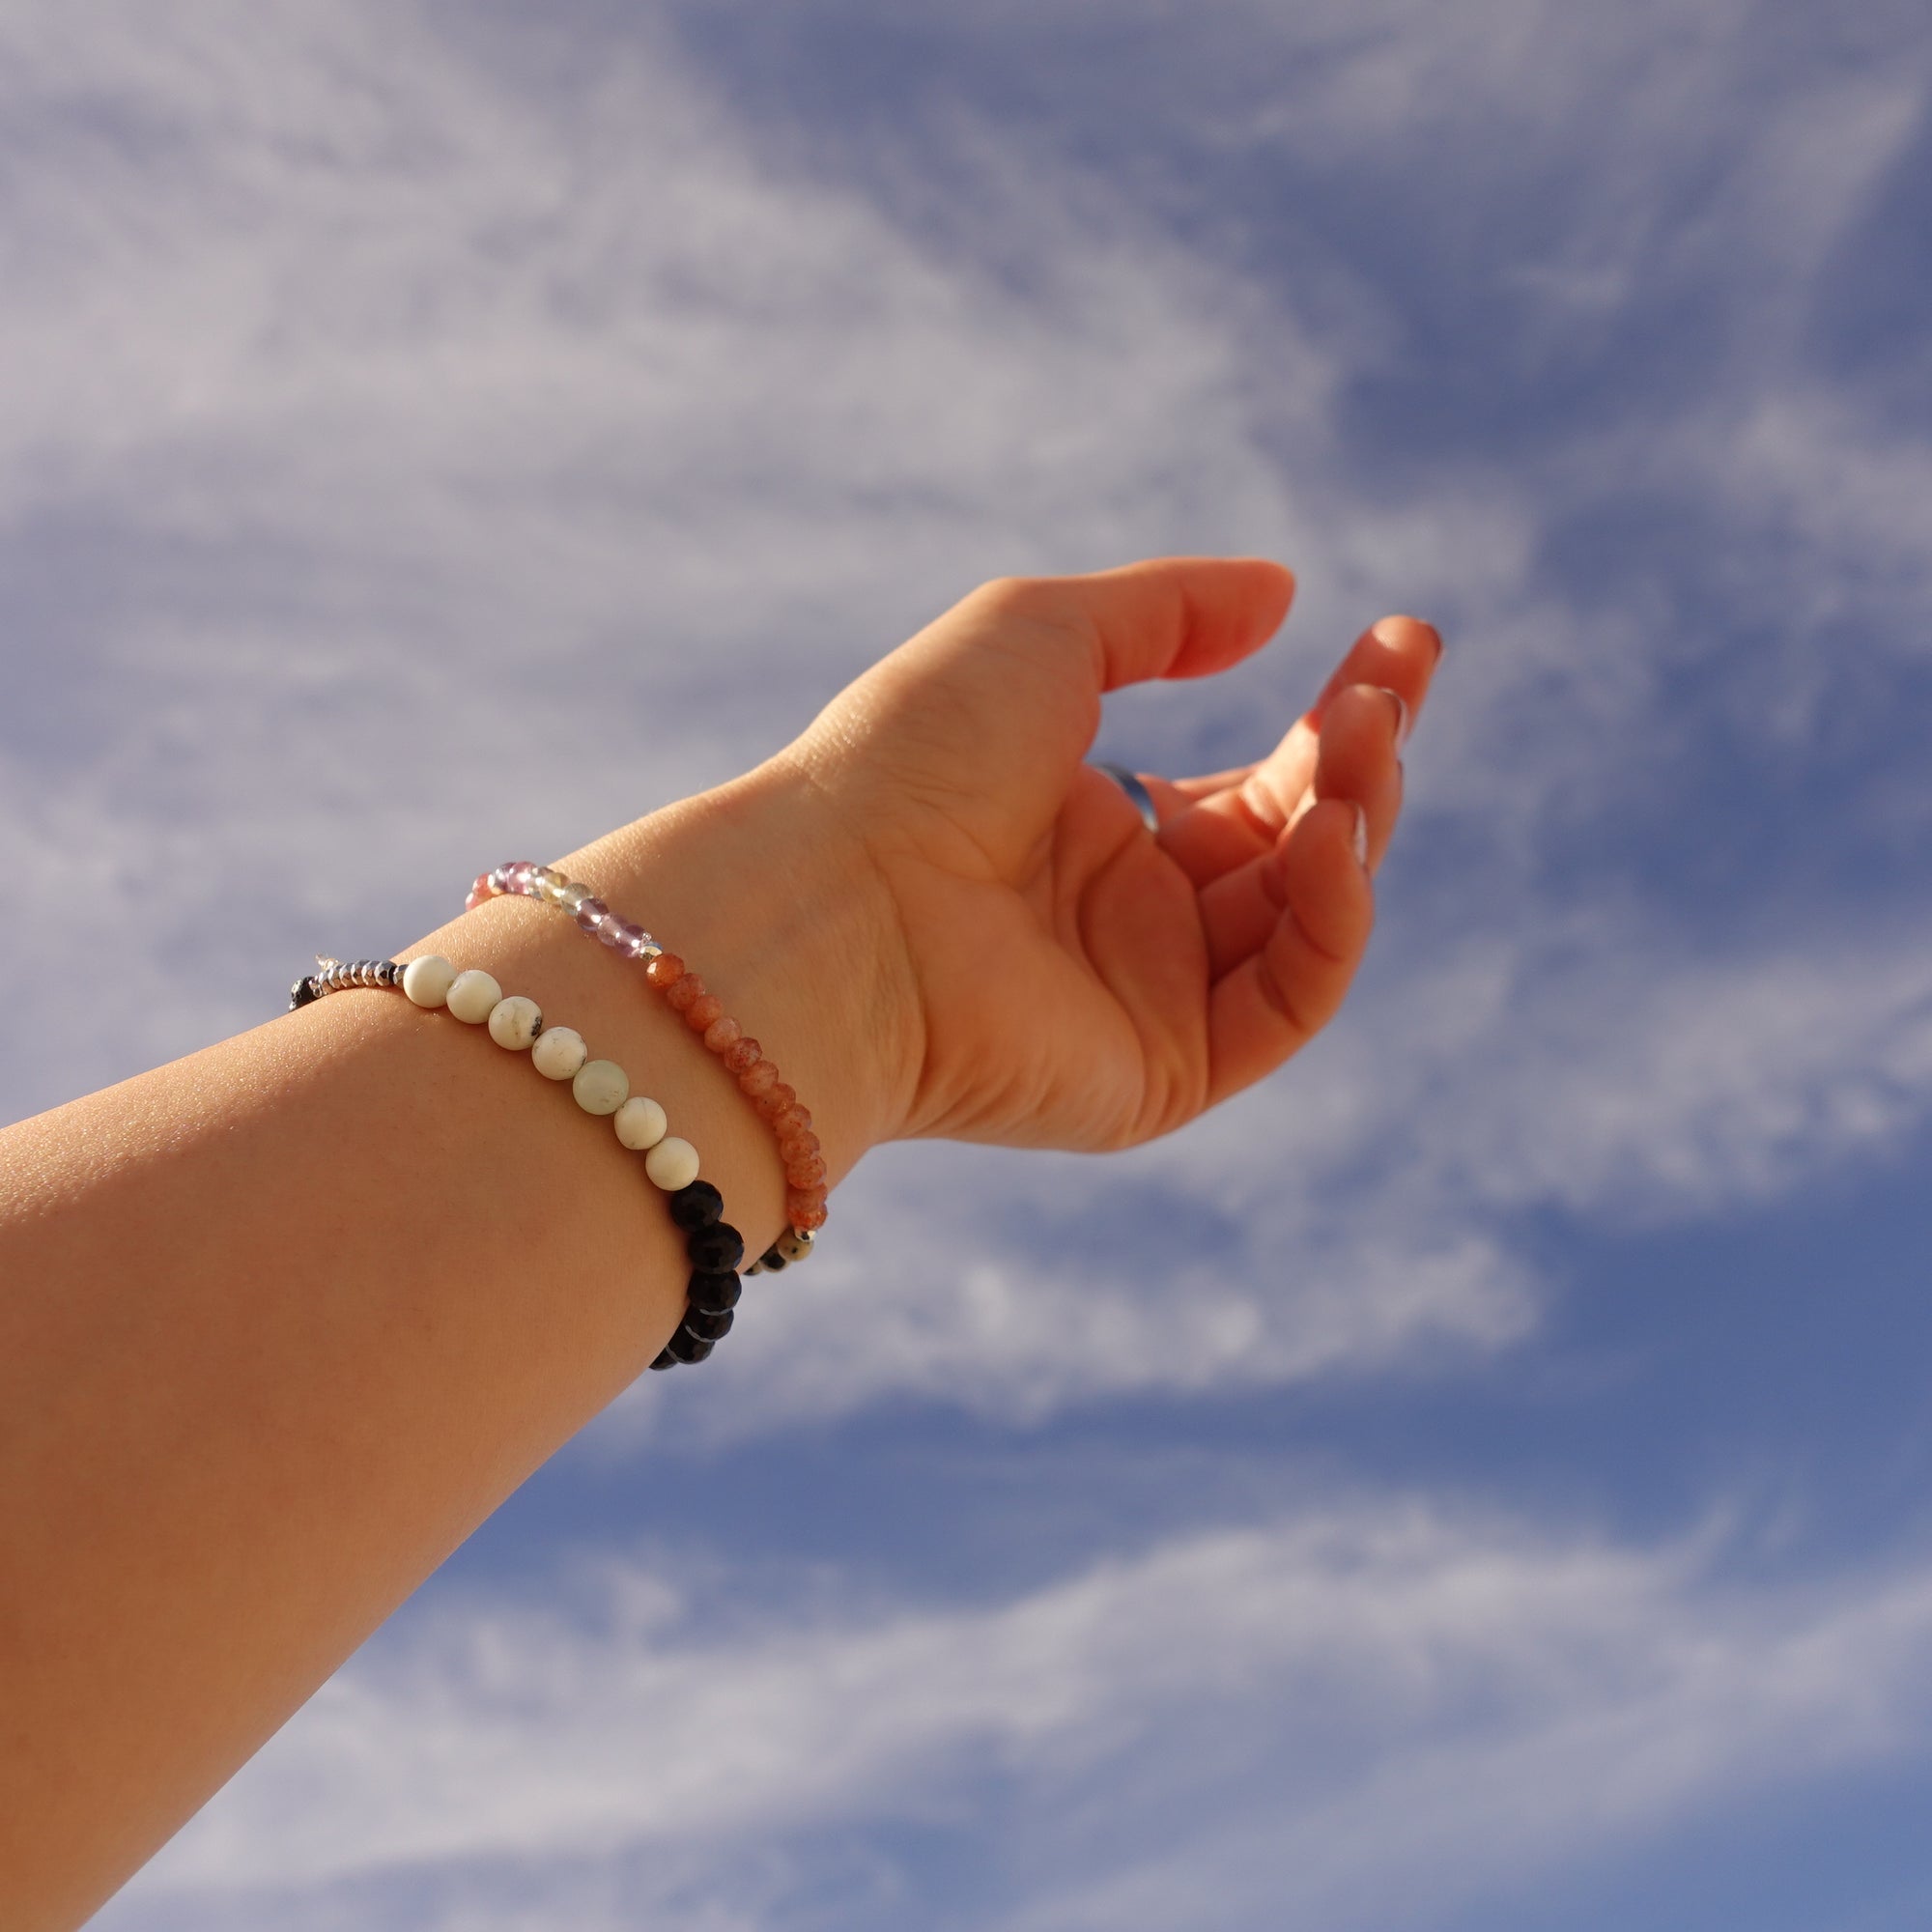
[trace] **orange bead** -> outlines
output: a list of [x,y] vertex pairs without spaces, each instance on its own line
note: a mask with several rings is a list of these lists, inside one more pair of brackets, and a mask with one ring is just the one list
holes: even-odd
[[686,1022],[695,1032],[704,1033],[724,1016],[722,1001],[706,991],[682,1009]]
[[781,1080],[771,1086],[757,1100],[757,1111],[765,1120],[775,1122],[795,1104],[797,1094],[789,1085]]
[[645,968],[645,976],[651,984],[662,989],[669,987],[685,973],[684,961],[673,953],[664,952],[651,958]]
[[791,1226],[803,1232],[810,1232],[824,1226],[827,1216],[823,1194],[814,1192],[788,1192],[786,1204],[787,1216]]
[[668,1004],[680,1013],[687,1011],[696,1001],[706,996],[707,990],[700,977],[686,972],[668,986],[666,995]]
[[759,1059],[738,1073],[738,1084],[745,1093],[759,1100],[778,1084],[779,1070],[773,1062]]
[[720,1017],[706,1028],[703,1035],[703,1042],[707,1049],[722,1056],[739,1040],[742,1031],[738,1022],[728,1017]]
[[782,1113],[775,1117],[773,1122],[776,1131],[782,1135],[787,1136],[810,1129],[812,1116],[803,1105],[792,1104]]
[[819,1184],[825,1180],[827,1170],[824,1160],[816,1154],[786,1162],[785,1174],[789,1188],[800,1190]]
[[[748,1037],[737,1038],[723,1051],[723,1063],[727,1071],[735,1075],[743,1075],[761,1060],[761,1049],[758,1041]],[[710,1037],[707,1034],[706,1044],[710,1045]]]

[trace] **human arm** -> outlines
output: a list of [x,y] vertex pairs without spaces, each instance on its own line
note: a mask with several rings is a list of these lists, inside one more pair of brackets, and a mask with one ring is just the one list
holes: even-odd
[[[522,1479],[641,1372],[674,1327],[682,1301],[682,1248],[629,1158],[477,1031],[377,993],[344,994],[7,1131],[0,1157],[0,1918],[26,1928],[73,1924],[178,1826]],[[1368,934],[1368,885],[1349,846],[1359,799],[1377,857],[1400,803],[1390,707],[1366,682],[1420,702],[1435,648],[1423,631],[1358,644],[1355,665],[1263,767],[1157,791],[1164,824],[1154,841],[1112,784],[1082,767],[1105,688],[1140,677],[1217,669],[1265,639],[1287,606],[1287,576],[1272,565],[1173,561],[1088,578],[989,584],[857,681],[786,751],[734,783],[643,819],[560,862],[696,965],[810,1104],[835,1183],[872,1144],[912,1133],[1100,1148],[1152,1138],[1269,1069],[1332,1012]],[[783,1185],[768,1133],[682,1023],[554,912],[497,899],[412,947],[484,967],[628,1067],[671,1109],[754,1251],[779,1231]]]

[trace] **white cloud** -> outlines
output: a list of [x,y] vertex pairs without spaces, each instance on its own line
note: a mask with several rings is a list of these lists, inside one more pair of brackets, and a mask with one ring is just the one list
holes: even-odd
[[[801,1610],[786,1580],[720,1578],[720,1597],[674,1605],[653,1581],[627,1606],[622,1569],[578,1612],[447,1603],[382,1639],[335,1680],[150,1870],[103,1924],[133,1928],[175,1896],[212,1914],[240,1892],[265,1913],[386,1870],[434,1900],[480,1860],[543,1868],[566,1891],[604,1862],[663,1847],[678,1889],[695,1884],[719,1923],[808,1923],[818,1845],[867,1839],[888,1868],[896,1824],[972,1830],[987,1862],[984,1900],[959,1922],[1046,1927],[1423,1923],[1494,1886],[1513,1887],[1713,1804],[1918,1748],[1926,1716],[1932,1577],[1921,1566],[1811,1588],[1725,1585],[1720,1534],[1656,1550],[1559,1535],[1415,1501],[1353,1497],[1344,1506],[1304,1505],[1269,1522],[1194,1532],[971,1610],[825,1601]],[[756,1898],[778,1859],[799,1895]],[[645,1861],[630,1908],[656,1910]],[[426,1911],[419,1923],[517,1923]]]

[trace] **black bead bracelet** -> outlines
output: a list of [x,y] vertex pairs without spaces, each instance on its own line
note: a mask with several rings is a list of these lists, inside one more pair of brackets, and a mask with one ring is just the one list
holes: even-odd
[[694,1267],[688,1283],[686,1312],[678,1329],[651,1366],[654,1371],[704,1361],[731,1326],[742,1287],[736,1270],[744,1255],[744,1241],[739,1232],[722,1219],[723,1200],[716,1186],[699,1179],[668,1197],[672,1221],[687,1234],[687,1257]]

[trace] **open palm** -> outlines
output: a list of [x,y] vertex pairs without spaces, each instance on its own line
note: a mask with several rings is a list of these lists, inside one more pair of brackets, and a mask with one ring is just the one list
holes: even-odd
[[791,751],[865,847],[899,943],[916,1056],[902,1133],[1087,1150],[1127,1146],[1165,1133],[1273,1069],[1332,1017],[1359,962],[1374,917],[1369,874],[1391,834],[1401,802],[1400,736],[1421,704],[1440,648],[1434,630],[1409,618],[1385,619],[1357,640],[1316,703],[1260,763],[1187,781],[1148,778],[1161,828],[1151,836],[1121,787],[1083,762],[1099,724],[1103,692],[1151,678],[1209,675],[1249,655],[1278,629],[1294,590],[1291,573],[1266,559],[1165,558],[1086,576],[1000,580],[980,587],[846,689]]

